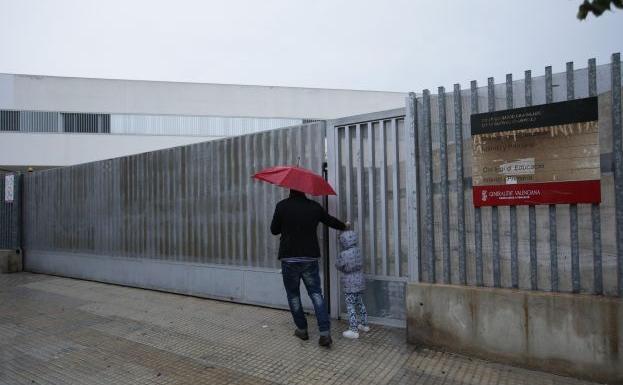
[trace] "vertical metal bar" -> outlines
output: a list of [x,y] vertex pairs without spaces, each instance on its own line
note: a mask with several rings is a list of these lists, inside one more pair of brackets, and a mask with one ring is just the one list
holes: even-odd
[[[166,233],[167,229],[166,224],[166,217],[167,207],[165,203],[166,186],[165,179],[167,170],[166,153],[165,151],[157,151],[157,161],[156,166],[158,171],[157,178],[157,193],[158,207],[157,218],[158,240],[158,248],[157,257],[160,259],[165,259],[166,253]],[[111,168],[111,177],[114,181],[114,175]],[[114,232],[114,221],[111,221],[111,225]],[[111,198],[111,204],[114,204],[114,198]]]
[[220,161],[221,173],[220,182],[221,188],[219,192],[221,196],[220,217],[219,216],[218,226],[220,230],[220,246],[222,263],[229,265],[234,265],[235,263],[232,259],[232,255],[229,249],[229,243],[230,223],[234,214],[232,205],[231,204],[231,181],[231,167],[230,169],[231,162],[228,156],[233,150],[231,147],[231,139],[226,139],[222,141],[222,145],[220,151]]
[[424,158],[425,166],[425,200],[426,204],[425,223],[426,228],[425,247],[428,265],[428,282],[433,283],[436,281],[436,273],[434,244],[434,235],[433,178],[431,120],[430,91],[427,89],[423,91],[423,106],[425,154]]
[[191,229],[193,236],[193,252],[192,256],[195,263],[200,263],[203,252],[202,246],[205,241],[203,236],[204,232],[204,222],[206,213],[203,204],[203,198],[205,195],[205,191],[202,191],[203,184],[202,183],[205,174],[201,167],[206,163],[203,160],[203,144],[192,144],[193,152],[193,157],[191,157],[191,181],[193,188],[190,213],[192,221],[191,224]]
[[535,206],[532,205],[528,207],[529,221],[529,238],[530,260],[531,286],[531,290],[538,290],[538,260],[536,244],[537,244],[536,223],[536,213]]
[[151,158],[153,154],[152,152],[141,155],[142,164],[143,182],[141,185],[143,192],[143,197],[141,217],[142,225],[141,223],[142,241],[142,258],[151,258],[150,248],[151,250],[150,238],[151,220],[151,216],[153,213],[151,206],[153,199],[151,195],[152,182],[150,172]]
[[[594,275],[593,290],[593,294],[603,294],[603,280],[602,263],[601,240],[601,229],[600,208],[599,204],[591,204],[592,239],[593,249],[593,271]],[[588,62],[588,82],[589,96],[593,97],[597,96],[596,58],[591,58]]]
[[[250,134],[242,137],[245,155],[245,162],[241,164],[243,172],[240,175],[240,189],[244,206],[244,210],[243,215],[247,218],[242,224],[246,232],[246,248],[242,248],[241,253],[246,255],[246,266],[254,266],[254,260],[258,260],[255,252],[255,248],[253,232],[254,228],[254,215],[259,207],[252,207],[253,199],[257,194],[254,190],[250,176],[252,173],[252,158],[254,154],[252,145],[258,134]],[[298,136],[302,135],[302,131],[298,130]]]
[[161,208],[159,200],[159,188],[160,184],[158,177],[160,169],[158,161],[160,152],[155,151],[150,153],[151,199],[150,211],[151,209],[150,221],[148,230],[150,235],[150,241],[151,245],[150,250],[150,258],[157,258],[159,251],[159,243],[160,235],[159,212]]
[[616,235],[617,249],[617,271],[618,293],[620,297],[623,297],[623,149],[622,126],[621,93],[621,72],[620,53],[616,53],[612,55],[611,64],[611,88],[613,143],[614,164],[615,200]]
[[394,273],[396,277],[400,277],[400,260],[401,262],[400,253],[401,249],[400,240],[400,236],[401,232],[400,227],[400,214],[399,207],[400,200],[399,177],[399,140],[398,125],[396,119],[392,119],[393,151],[392,185],[393,201],[393,228],[394,260]]
[[189,168],[189,154],[191,150],[187,145],[178,149],[180,156],[180,181],[179,186],[180,190],[180,194],[179,198],[180,202],[180,231],[181,253],[180,260],[187,261],[190,255],[189,224],[188,212],[189,192],[190,185],[188,176]]
[[195,257],[196,253],[195,246],[195,231],[197,227],[196,223],[194,222],[195,216],[194,204],[196,201],[195,193],[194,160],[196,157],[196,144],[186,146],[186,152],[185,161],[186,165],[185,170],[185,181],[186,185],[184,210],[185,212],[185,230],[186,234],[184,239],[187,244],[186,248],[187,252],[185,256],[185,260],[195,262]]
[[363,235],[364,225],[364,217],[363,172],[363,158],[362,129],[361,124],[356,124],[356,151],[357,173],[357,228],[358,234]]
[[[277,152],[274,144],[277,143],[276,139],[277,131],[271,131],[268,138],[270,151],[269,152],[269,158],[271,167],[277,164]],[[273,260],[277,265],[278,261],[276,257],[278,252],[277,247],[277,239],[271,239],[270,248],[271,254],[275,254]],[[270,188],[270,200],[272,203],[271,209],[273,210],[277,203],[277,190],[274,188]]]
[[440,173],[442,229],[442,246],[444,283],[451,284],[451,270],[449,226],[449,200],[448,177],[447,142],[446,110],[445,87],[438,87],[438,114],[440,142]]
[[[529,239],[530,261],[530,268],[531,286],[532,290],[536,290],[538,285],[537,277],[538,271],[536,243],[536,212],[534,204],[528,207],[529,221]],[[527,70],[525,73],[525,106],[532,106],[532,84],[531,71]],[[516,264],[515,271],[513,275],[513,287],[518,287],[518,274],[517,261]]]
[[381,253],[382,261],[381,272],[383,276],[387,275],[388,244],[387,234],[388,230],[387,199],[387,166],[386,129],[384,120],[381,119],[379,122],[381,154],[380,176],[381,182],[380,188],[381,206]]
[[[174,213],[175,233],[175,260],[180,261],[184,260],[186,248],[185,247],[185,219],[183,215],[184,199],[185,192],[186,189],[184,177],[186,167],[185,163],[185,156],[184,156],[186,148],[180,147],[173,150],[174,158],[174,163],[173,167],[175,171],[175,183],[173,187],[174,191],[174,202],[176,202],[176,208]],[[184,152],[181,151],[183,148]]]
[[[550,254],[550,272],[551,290],[555,292],[559,290],[558,264],[557,243],[557,208],[555,204],[549,204],[549,232]],[[553,95],[552,72],[551,66],[547,66],[545,69],[545,87],[546,103],[553,103]],[[536,278],[532,283],[533,290],[536,290]]]
[[[476,284],[479,286],[483,286],[483,265],[482,242],[482,213],[480,207],[474,207],[474,221],[475,243],[475,260],[476,267],[475,271],[476,275]],[[479,113],[479,106],[477,82],[473,80],[470,85],[471,91],[471,113],[474,114]]]
[[[130,230],[132,234],[130,245],[130,256],[134,258],[138,258],[138,247],[140,243],[139,220],[139,207],[138,203],[139,197],[139,189],[137,177],[138,161],[138,156],[135,155],[130,157],[130,173],[129,175],[131,188],[130,213]],[[90,120],[85,116],[85,124],[89,125]]]
[[244,192],[240,179],[246,159],[246,155],[244,148],[244,137],[234,137],[232,143],[229,161],[232,168],[231,181],[231,190],[234,215],[231,222],[229,237],[231,241],[232,253],[234,260],[234,264],[238,266],[245,266],[245,255],[244,251],[245,247],[247,234],[245,225]]
[[346,181],[345,185],[346,199],[346,214],[348,222],[353,220],[352,211],[352,160],[350,126],[346,125],[344,128],[345,148],[344,154],[346,162],[345,171],[345,175]]
[[[570,216],[570,229],[572,273],[572,292],[577,293],[581,292],[579,253],[578,215],[578,211],[577,204],[569,204]],[[572,100],[575,98],[574,87],[574,73],[573,62],[567,62],[566,66],[567,100]]]
[[193,214],[199,218],[196,219],[198,228],[197,235],[197,254],[196,259],[197,263],[205,263],[207,255],[209,254],[208,248],[210,242],[208,224],[210,212],[208,204],[209,204],[207,185],[209,178],[208,167],[212,167],[209,163],[207,148],[210,144],[206,142],[198,145],[197,150],[196,164],[197,194],[197,206]]
[[217,261],[221,264],[226,264],[224,248],[224,229],[225,225],[224,221],[225,203],[224,194],[226,173],[225,175],[226,168],[223,161],[225,152],[225,140],[221,140],[216,143],[215,149],[216,161],[216,170],[215,193],[217,197],[217,202],[215,210],[216,216],[216,220],[213,224],[216,230],[216,241]]
[[[517,207],[513,205],[509,207],[510,230],[511,244],[510,253],[511,251],[511,288],[518,288],[518,245],[517,222]],[[514,106],[513,93],[513,85],[512,74],[506,74],[506,108],[511,110]]]
[[246,266],[246,257],[245,252],[248,233],[248,229],[246,225],[245,210],[246,205],[245,196],[245,188],[241,179],[241,176],[244,172],[245,165],[250,154],[246,152],[245,145],[247,141],[248,137],[238,137],[234,142],[233,150],[230,158],[234,168],[232,183],[234,190],[234,195],[237,196],[236,203],[237,218],[232,222],[232,231],[230,235],[236,251],[234,255],[236,255],[239,266]]
[[[139,196],[140,190],[138,178],[138,155],[135,155],[130,158],[131,162],[130,164],[131,168],[130,179],[132,187],[132,198],[131,202],[132,206],[132,216],[131,220],[132,228],[131,230],[133,234],[132,250],[131,254],[134,258],[138,258],[139,244],[140,246],[139,215],[140,208],[139,205]],[[89,120],[85,121],[88,125]]]
[[201,176],[201,180],[203,184],[203,192],[201,198],[205,212],[203,220],[205,224],[204,239],[202,252],[200,261],[203,263],[210,263],[214,262],[214,225],[214,204],[215,200],[213,188],[215,184],[214,171],[215,166],[214,157],[214,142],[205,142],[201,149],[202,154],[201,161],[202,165]]
[[[269,159],[274,152],[268,149],[272,147],[270,140],[270,133],[264,132],[261,137],[262,138],[261,143],[260,152],[262,155],[262,163],[258,169],[268,166],[269,164],[272,166]],[[270,187],[266,184],[259,184],[262,191],[262,196],[265,218],[267,222],[266,223],[269,227],[272,216],[272,197],[268,189]],[[260,236],[263,241],[263,246],[262,250],[264,254],[262,267],[269,267],[269,257],[271,260],[275,258],[270,255],[270,240],[266,237],[270,235],[266,232],[266,236]],[[259,156],[259,152],[258,154],[255,156]]]
[[[340,184],[340,180],[341,158],[339,142],[339,130],[335,127],[333,122],[329,121],[326,124],[327,136],[326,134],[327,142],[328,178],[330,182],[337,192],[341,191]],[[337,269],[330,269],[329,272],[330,293],[329,298],[329,306],[332,317],[339,315],[340,301],[340,290]],[[329,232],[330,241],[329,244],[330,249],[329,262],[330,266],[333,266],[337,252],[337,241],[335,232]],[[334,213],[339,219],[341,216],[339,202],[336,197],[328,200],[329,207],[329,211]]]
[[368,142],[370,158],[370,166],[368,170],[369,178],[369,242],[370,248],[369,252],[370,258],[370,275],[376,275],[376,261],[377,257],[376,242],[376,199],[377,195],[375,191],[375,140],[373,122],[367,122],[368,134]]
[[[420,249],[419,210],[419,190],[418,183],[419,179],[417,118],[417,101],[415,93],[409,93],[406,103],[405,127],[407,131],[407,142],[406,173],[407,227],[408,250],[407,254],[408,262],[408,273],[410,281],[420,282],[420,271],[419,267]],[[371,137],[369,142],[374,142]],[[372,186],[373,180],[369,179]],[[370,211],[374,210],[372,205]],[[371,193],[373,189],[371,186]]]
[[[263,222],[270,217],[266,214],[266,203],[264,185],[256,182],[253,180],[248,180],[252,187],[252,201],[257,206],[249,208],[254,211],[253,218],[253,223],[252,227],[255,240],[255,245],[252,252],[256,266],[263,267],[267,266],[265,262],[267,257],[265,251],[266,236],[264,234],[266,227]],[[262,145],[265,137],[265,133],[258,133],[254,135],[252,155],[253,159],[249,173],[246,177],[250,179],[251,175],[260,170],[265,161],[266,152],[262,151]]]
[[217,256],[217,243],[216,228],[217,204],[218,194],[215,187],[218,185],[217,172],[218,167],[216,154],[218,154],[217,147],[218,142],[210,142],[206,144],[207,157],[206,162],[206,172],[204,181],[207,193],[206,200],[208,215],[206,223],[207,227],[208,237],[207,255],[203,262],[210,263],[215,263]]
[[459,280],[461,284],[467,285],[466,260],[465,210],[464,205],[464,181],[463,158],[463,135],[462,112],[462,101],[460,84],[454,84],[454,92],[453,96],[454,112],[455,148],[455,160],[456,175],[457,193],[456,191],[457,209],[456,214],[457,216],[459,261]]
[[175,201],[173,195],[173,186],[175,185],[174,178],[175,175],[174,170],[174,157],[173,149],[168,149],[165,153],[165,165],[166,169],[164,181],[165,190],[164,194],[165,198],[165,212],[166,246],[166,253],[165,260],[174,260],[174,252],[175,248],[174,243],[174,221],[173,221],[175,206]]
[[[492,206],[491,211],[491,221],[492,227],[491,226],[492,239],[492,254],[493,276],[493,283],[494,287],[501,287],[500,257],[499,246],[499,215],[497,206]],[[488,111],[491,112],[495,111],[495,86],[493,77],[488,77]]]
[[546,104],[553,103],[553,82],[552,67],[550,66],[546,66],[545,69],[545,90]]

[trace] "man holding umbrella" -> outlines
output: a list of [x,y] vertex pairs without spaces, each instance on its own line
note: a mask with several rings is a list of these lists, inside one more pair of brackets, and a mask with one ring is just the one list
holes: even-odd
[[319,271],[320,250],[317,235],[317,225],[321,222],[330,227],[339,230],[346,230],[349,226],[348,222],[344,223],[328,214],[320,204],[307,198],[305,193],[316,195],[335,195],[334,191],[324,179],[311,171],[298,167],[275,167],[256,174],[255,178],[282,186],[291,188],[289,197],[279,202],[276,207],[271,225],[272,234],[281,236],[278,257],[281,261],[283,281],[289,305],[296,327],[294,335],[303,340],[309,340],[307,321],[303,309],[300,294],[300,281],[302,280],[313,304],[318,324],[320,337],[318,343],[322,346],[329,347],[332,343],[330,331],[330,321],[322,292]]

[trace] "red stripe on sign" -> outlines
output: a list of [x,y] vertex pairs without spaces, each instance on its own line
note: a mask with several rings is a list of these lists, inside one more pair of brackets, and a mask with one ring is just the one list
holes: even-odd
[[600,180],[590,180],[588,181],[574,181],[521,184],[478,186],[473,186],[473,201],[475,207],[488,206],[558,204],[587,203],[601,203]]

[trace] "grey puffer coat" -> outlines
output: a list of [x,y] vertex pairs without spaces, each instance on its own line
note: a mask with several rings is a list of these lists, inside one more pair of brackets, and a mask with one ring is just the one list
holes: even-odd
[[336,260],[336,268],[342,273],[341,280],[342,286],[345,293],[359,293],[365,291],[365,278],[363,272],[363,264],[361,252],[357,245],[358,241],[357,233],[353,231],[345,231],[340,234],[339,238],[342,249]]

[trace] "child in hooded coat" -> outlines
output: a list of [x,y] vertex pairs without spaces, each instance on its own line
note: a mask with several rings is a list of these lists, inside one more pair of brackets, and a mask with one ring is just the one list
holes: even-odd
[[[365,288],[365,278],[363,272],[363,264],[361,252],[357,245],[358,241],[357,233],[353,231],[345,231],[340,234],[339,238],[342,249],[336,260],[336,268],[342,273],[341,280],[348,312],[349,316],[349,330],[343,332],[343,337],[355,339],[359,337],[359,330],[366,332],[370,330],[367,320],[367,314],[362,295]],[[357,309],[359,314],[359,322],[357,319]]]

